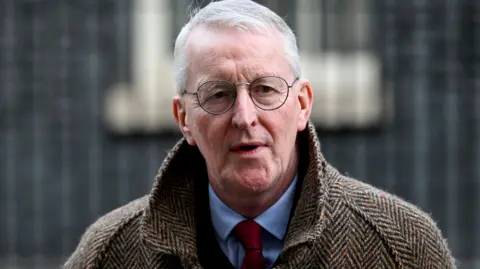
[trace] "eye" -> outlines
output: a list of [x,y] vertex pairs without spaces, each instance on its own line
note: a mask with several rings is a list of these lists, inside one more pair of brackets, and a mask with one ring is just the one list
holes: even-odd
[[230,98],[234,92],[234,90],[232,93],[232,85],[229,84],[225,82],[221,82],[213,81],[214,82],[209,82],[204,84],[200,87],[198,91],[200,95],[199,94],[199,98],[203,104],[203,102],[216,102],[224,100]]
[[224,91],[219,91],[215,93],[213,93],[210,97],[210,99],[218,99],[229,96],[230,95],[232,94],[227,91],[223,90]]
[[275,91],[275,89],[271,87],[262,85],[258,85],[260,86],[257,86],[255,90],[260,93],[268,93],[274,91]]
[[255,95],[267,95],[274,94],[278,92],[275,88],[267,85],[255,85],[252,90]]
[[226,89],[216,89],[206,94],[202,99],[203,100],[202,103],[218,103],[227,101],[233,98],[232,96],[235,93],[230,90]]

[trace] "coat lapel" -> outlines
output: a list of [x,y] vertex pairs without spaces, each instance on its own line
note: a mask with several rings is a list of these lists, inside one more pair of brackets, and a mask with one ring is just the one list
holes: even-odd
[[300,165],[299,169],[301,177],[300,185],[300,192],[297,194],[295,206],[285,239],[285,245],[283,250],[280,255],[276,268],[312,268],[317,266],[315,263],[315,243],[318,243],[326,224],[327,216],[327,201],[329,197],[327,175],[327,164],[320,150],[320,143],[313,125],[309,124],[306,131],[299,133],[300,153]]
[[157,175],[155,183],[149,198],[149,202],[142,221],[141,230],[142,237],[146,244],[148,246],[155,251],[180,257],[183,264],[189,264],[191,268],[199,264],[197,255],[196,236],[195,197],[195,181],[199,179],[205,166],[203,159],[197,149],[188,145],[184,139],[181,139],[174,147],[164,161]]

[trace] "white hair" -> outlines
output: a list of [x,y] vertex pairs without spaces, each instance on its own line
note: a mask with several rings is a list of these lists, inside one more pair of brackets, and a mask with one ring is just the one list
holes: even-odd
[[186,90],[187,84],[187,78],[189,62],[187,56],[187,41],[191,32],[199,26],[210,26],[230,28],[235,28],[240,31],[247,31],[252,30],[261,31],[267,33],[273,30],[277,30],[283,38],[285,55],[295,76],[300,77],[301,73],[300,58],[298,50],[296,37],[292,30],[282,18],[268,8],[250,0],[224,0],[222,1],[215,1],[210,3],[202,9],[192,10],[189,21],[181,30],[175,42],[174,55],[174,70],[177,89],[177,93],[180,94]]

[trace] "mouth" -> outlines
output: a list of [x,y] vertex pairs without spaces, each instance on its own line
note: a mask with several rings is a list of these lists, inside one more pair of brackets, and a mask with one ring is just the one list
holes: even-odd
[[234,145],[231,149],[231,151],[244,155],[247,154],[247,155],[256,153],[259,149],[265,146],[264,144],[260,143],[241,143]]

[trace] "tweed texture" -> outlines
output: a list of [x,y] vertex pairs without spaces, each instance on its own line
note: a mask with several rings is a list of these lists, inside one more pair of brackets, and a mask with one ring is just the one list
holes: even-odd
[[[417,207],[397,197],[354,179],[343,176],[325,161],[320,150],[320,144],[314,127],[310,122],[308,128],[299,134],[299,144],[307,153],[307,162],[299,196],[285,239],[285,245],[275,265],[274,269],[293,268],[340,268],[344,269],[365,268],[394,268],[449,269],[456,268],[455,262],[441,233],[430,217]],[[182,139],[174,147],[165,159],[158,173],[151,193],[105,215],[90,226],[82,237],[77,248],[64,265],[65,269],[95,268],[116,269],[202,268],[197,253],[196,234],[203,232],[196,230],[195,180],[206,173],[205,162],[196,148],[190,146]]]

